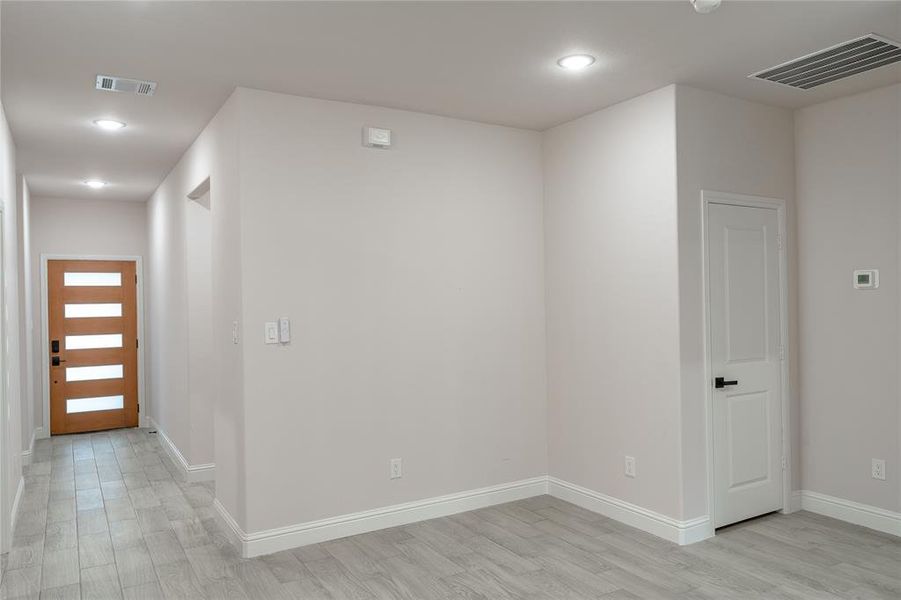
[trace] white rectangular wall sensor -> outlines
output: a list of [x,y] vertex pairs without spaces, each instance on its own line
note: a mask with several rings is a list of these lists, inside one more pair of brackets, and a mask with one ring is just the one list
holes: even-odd
[[855,289],[875,289],[879,287],[879,272],[875,269],[868,269],[866,270],[855,270],[853,273],[853,284]]
[[282,316],[278,322],[279,329],[278,334],[278,341],[284,344],[290,342],[290,322],[288,318]]
[[392,130],[372,127],[363,127],[363,145],[367,147],[386,149],[390,148],[391,144],[391,131]]

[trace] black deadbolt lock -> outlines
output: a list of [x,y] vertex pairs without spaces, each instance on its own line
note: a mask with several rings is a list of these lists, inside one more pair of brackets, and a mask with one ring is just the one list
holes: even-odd
[[52,353],[57,353],[60,351],[59,348],[59,340],[52,340],[51,343],[51,349]]

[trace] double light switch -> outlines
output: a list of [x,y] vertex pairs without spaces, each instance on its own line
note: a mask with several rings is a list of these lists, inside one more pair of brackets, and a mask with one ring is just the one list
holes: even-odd
[[284,316],[277,321],[265,323],[264,334],[264,339],[266,344],[285,344],[290,342],[290,320]]

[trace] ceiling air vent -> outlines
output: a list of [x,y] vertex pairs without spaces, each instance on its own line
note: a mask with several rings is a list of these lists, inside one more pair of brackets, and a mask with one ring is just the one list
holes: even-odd
[[101,90],[128,93],[143,96],[151,96],[154,94],[157,84],[156,82],[138,80],[106,75],[98,75],[96,79],[96,89]]
[[750,75],[750,78],[765,80],[800,89],[809,89],[857,74],[901,61],[901,44],[874,34],[864,36],[802,57]]

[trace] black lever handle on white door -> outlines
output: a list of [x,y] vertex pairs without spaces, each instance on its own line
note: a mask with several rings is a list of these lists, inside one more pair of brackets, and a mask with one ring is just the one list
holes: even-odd
[[738,380],[733,380],[727,381],[722,377],[715,377],[715,389],[721,389],[727,386],[731,386],[738,385]]

